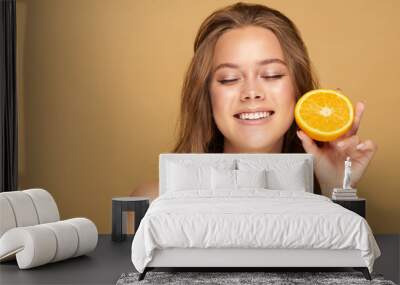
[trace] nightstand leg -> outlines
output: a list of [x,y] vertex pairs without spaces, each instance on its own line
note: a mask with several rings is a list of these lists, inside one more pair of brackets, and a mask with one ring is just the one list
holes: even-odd
[[112,240],[115,241],[122,241],[123,239],[122,226],[122,206],[121,204],[116,202],[112,202]]

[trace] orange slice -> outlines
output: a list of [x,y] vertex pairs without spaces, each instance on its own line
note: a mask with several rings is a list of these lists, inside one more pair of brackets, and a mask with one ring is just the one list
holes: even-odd
[[351,102],[349,98],[335,90],[322,89],[318,89],[307,92],[298,101],[295,108],[295,119],[299,127],[311,138],[320,141],[331,141],[336,139],[346,133],[351,128],[354,117],[354,110]]

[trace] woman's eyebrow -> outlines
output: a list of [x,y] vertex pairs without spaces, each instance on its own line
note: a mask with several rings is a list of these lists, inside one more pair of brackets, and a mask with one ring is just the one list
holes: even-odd
[[[280,59],[276,58],[270,58],[272,59],[267,59],[257,62],[257,65],[264,65],[272,63],[280,63],[286,66],[287,66],[286,62]],[[220,63],[214,70],[214,72],[221,68],[225,67],[232,68],[239,68],[239,66],[235,64],[231,63]]]
[[261,61],[256,64],[259,65],[265,65],[271,63],[280,63],[286,66],[287,65],[285,61],[277,58],[274,58],[270,59],[266,59]]

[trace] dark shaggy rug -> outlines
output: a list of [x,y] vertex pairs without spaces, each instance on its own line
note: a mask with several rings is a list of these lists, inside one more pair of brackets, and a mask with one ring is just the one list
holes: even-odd
[[226,285],[241,284],[282,284],[286,285],[299,284],[326,284],[330,285],[359,284],[380,284],[395,285],[394,281],[384,280],[383,275],[371,274],[372,281],[366,280],[361,272],[165,272],[149,271],[142,281],[138,281],[139,273],[123,273],[116,284],[121,285],[146,284],[155,284],[159,285],[168,284],[176,285],[191,284],[211,284],[215,285],[220,284]]

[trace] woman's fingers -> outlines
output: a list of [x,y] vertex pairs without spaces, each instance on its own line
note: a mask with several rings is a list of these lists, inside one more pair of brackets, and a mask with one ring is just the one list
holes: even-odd
[[355,135],[348,137],[336,141],[336,147],[342,150],[345,150],[350,147],[354,147],[360,143],[360,139],[359,136]]
[[361,119],[365,109],[365,103],[361,102],[357,102],[355,110],[354,120],[352,126],[351,130],[344,136],[349,137],[355,135],[356,135],[360,125]]
[[344,157],[350,156],[353,159],[357,157],[361,154],[357,148],[357,146],[361,144],[361,141],[359,137],[360,136],[354,135],[353,136],[345,138],[341,140],[336,142],[336,147],[339,151],[339,152],[343,154]]
[[368,139],[363,142],[362,142],[357,145],[356,144],[356,149],[362,151],[373,151],[375,153],[377,150],[377,146],[373,141]]
[[301,141],[304,149],[307,153],[310,153],[314,155],[314,156],[318,156],[320,154],[320,150],[318,146],[316,144],[306,133],[301,130],[297,130],[297,135]]
[[349,137],[341,140],[336,143],[337,148],[343,153],[347,156],[349,156],[353,158],[360,157],[364,156],[367,152],[376,153],[374,152],[378,149],[375,143],[370,140],[361,141],[359,137],[356,135]]

